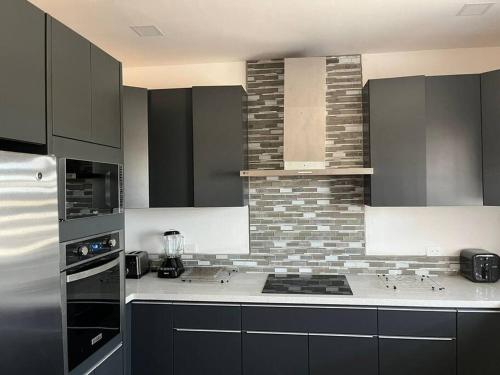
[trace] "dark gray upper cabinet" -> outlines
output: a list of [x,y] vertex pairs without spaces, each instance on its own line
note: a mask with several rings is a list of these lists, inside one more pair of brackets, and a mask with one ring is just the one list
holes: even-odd
[[0,59],[1,63],[0,76],[0,138],[40,144],[46,144],[46,117],[45,54],[45,14],[25,0],[1,0],[0,5]]
[[51,95],[49,103],[49,117],[52,121],[52,134],[56,136],[108,146],[121,148],[121,63],[55,19],[50,18],[48,23],[49,29],[48,53],[50,54],[48,68],[49,91]]
[[366,203],[375,206],[426,206],[426,139],[425,124],[426,120],[425,101],[425,76],[370,80],[364,90],[369,97],[364,99],[368,106],[365,110],[368,116],[364,119],[369,123],[365,136],[369,136],[369,155],[371,165],[374,169],[374,173],[369,179],[370,202]]
[[149,90],[148,129],[149,167],[149,207],[190,207],[194,206],[193,179],[193,140],[192,117],[192,89],[169,89],[165,90]]
[[197,87],[189,89],[150,90],[149,95],[148,125],[149,153],[149,207],[223,207],[244,205],[244,182],[238,172],[245,167],[247,138],[246,113],[246,94],[241,86],[218,86],[216,87]]
[[240,170],[246,169],[245,161],[247,138],[246,113],[246,93],[241,86],[223,86],[219,87],[193,87],[193,121],[194,203],[196,207],[244,206],[244,180],[240,176]]
[[481,76],[482,115],[483,169],[484,199],[484,205],[493,206],[500,206],[500,153],[498,150],[498,139],[500,139],[500,70],[489,72]]
[[374,169],[374,174],[367,179],[367,195],[366,203],[373,206],[411,206],[482,205],[483,200],[482,187],[481,100],[479,75],[457,75],[428,77],[423,76],[370,80],[364,90],[366,140],[368,157],[367,161]]
[[452,75],[426,77],[427,139],[427,206],[462,205],[483,205],[482,174],[481,114],[480,75]]
[[51,61],[52,67],[51,72],[52,108],[52,127],[54,135],[86,141],[92,141],[91,126],[92,117],[91,112],[92,105],[91,100],[91,46],[88,41],[55,19],[51,19]]
[[92,93],[92,138],[93,142],[120,148],[121,146],[121,103],[120,99],[121,75],[121,63],[97,47],[92,45],[91,50]]

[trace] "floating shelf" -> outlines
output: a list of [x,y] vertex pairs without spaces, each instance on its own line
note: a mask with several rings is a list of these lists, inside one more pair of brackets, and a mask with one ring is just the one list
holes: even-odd
[[330,168],[328,169],[302,170],[244,170],[240,171],[240,177],[266,177],[295,176],[333,176],[366,175],[373,175],[373,168]]

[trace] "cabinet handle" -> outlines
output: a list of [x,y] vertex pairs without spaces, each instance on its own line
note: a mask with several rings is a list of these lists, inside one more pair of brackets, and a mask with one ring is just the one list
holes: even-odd
[[268,335],[291,335],[302,336],[306,336],[309,334],[307,333],[292,332],[288,332],[262,331],[245,331],[245,333],[249,334]]
[[327,305],[323,306],[313,305],[312,306],[306,305],[283,305],[263,304],[242,304],[241,307],[256,307],[279,308],[294,308],[317,309],[329,309],[352,310],[377,310],[377,307],[352,306],[346,307],[348,306],[333,306]]
[[215,303],[198,303],[192,302],[194,303],[186,302],[173,302],[173,305],[176,306],[208,306],[227,307],[240,307],[240,305],[239,304],[235,304]]
[[227,330],[207,329],[194,329],[178,328],[174,328],[175,331],[180,332],[196,332],[215,333],[235,333],[240,334],[241,332],[242,331],[234,330]]
[[458,310],[459,313],[487,313],[500,314],[500,310]]
[[455,313],[456,311],[457,310],[451,309],[436,309],[428,308],[430,309],[406,308],[385,308],[384,307],[377,309],[380,311],[401,311],[420,312],[446,312]]
[[455,338],[445,337],[423,337],[403,336],[379,336],[380,339],[385,339],[406,340],[412,340],[433,341],[451,341],[455,340]]
[[369,335],[349,334],[339,334],[319,333],[309,333],[309,336],[326,337],[338,337],[357,338],[376,338],[379,336],[375,335]]

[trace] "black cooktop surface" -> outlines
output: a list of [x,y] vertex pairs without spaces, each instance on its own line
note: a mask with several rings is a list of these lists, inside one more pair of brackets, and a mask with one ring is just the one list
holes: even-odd
[[353,295],[352,291],[345,276],[343,275],[308,275],[286,274],[269,274],[262,293],[291,294],[303,294],[346,295]]

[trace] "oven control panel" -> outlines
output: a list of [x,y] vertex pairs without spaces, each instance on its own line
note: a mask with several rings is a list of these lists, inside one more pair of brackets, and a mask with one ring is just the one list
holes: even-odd
[[66,266],[68,266],[97,256],[121,249],[121,240],[120,231],[97,236],[75,241],[76,242],[65,243],[65,248]]

